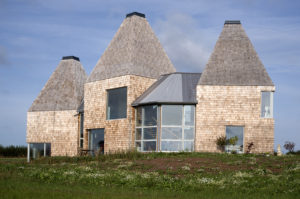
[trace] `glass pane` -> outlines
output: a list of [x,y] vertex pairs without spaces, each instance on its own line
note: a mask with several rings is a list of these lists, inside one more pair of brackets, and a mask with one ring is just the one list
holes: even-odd
[[188,126],[194,126],[194,120],[195,110],[195,106],[184,106],[184,113],[185,125]]
[[156,151],[156,141],[144,141],[143,144],[143,150],[146,151]]
[[229,139],[236,136],[238,139],[235,145],[236,146],[242,146],[243,144],[243,127],[241,126],[226,126],[226,139]]
[[156,128],[144,128],[144,139],[147,140],[152,139],[156,139]]
[[144,126],[156,126],[157,124],[157,107],[156,105],[154,106],[144,106]]
[[80,139],[80,148],[83,148],[83,139]]
[[162,125],[182,125],[182,106],[180,105],[163,105],[162,108]]
[[141,151],[141,142],[136,142],[136,147],[137,151]]
[[142,129],[140,128],[136,128],[136,140],[141,140],[142,138]]
[[184,141],[184,151],[194,151],[194,141]]
[[107,119],[111,119],[126,118],[127,104],[127,87],[123,87],[125,88],[120,88],[108,90],[107,93],[108,97],[107,98],[108,103],[107,110]]
[[193,140],[194,138],[194,128],[192,127],[185,127],[184,130],[184,139],[189,140]]
[[136,110],[136,126],[141,126],[142,124],[142,107],[138,107]]
[[262,95],[261,98],[262,96],[261,103],[261,117],[269,118],[272,117],[271,114],[271,92],[262,92],[261,95]]
[[[46,143],[46,156],[51,156],[51,143]],[[83,140],[82,139],[82,141],[83,141]]]
[[161,151],[182,151],[182,141],[161,141]]
[[164,139],[182,139],[182,128],[178,127],[162,127],[162,133],[161,138]]
[[92,149],[94,153],[100,153],[104,152],[104,129],[91,129],[89,135],[89,148],[91,151]]
[[30,154],[31,152],[30,157],[32,157],[34,159],[39,158],[44,156],[44,143],[31,143],[30,146]]
[[83,138],[83,134],[84,124],[84,116],[82,112],[80,115],[80,138]]

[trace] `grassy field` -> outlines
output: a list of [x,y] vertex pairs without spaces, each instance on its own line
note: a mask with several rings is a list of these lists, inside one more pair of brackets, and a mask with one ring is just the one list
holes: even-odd
[[0,158],[0,198],[243,198],[300,198],[300,156],[291,155],[279,157],[270,155],[247,155],[200,153],[155,153],[143,154],[135,152],[95,157],[55,157],[36,160],[28,164],[25,159],[15,158]]

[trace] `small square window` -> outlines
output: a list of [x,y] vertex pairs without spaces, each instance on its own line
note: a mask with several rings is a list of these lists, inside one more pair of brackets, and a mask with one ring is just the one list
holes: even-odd
[[120,88],[107,90],[107,118],[108,120],[115,119],[126,118],[127,112],[127,87],[122,87],[124,88]]

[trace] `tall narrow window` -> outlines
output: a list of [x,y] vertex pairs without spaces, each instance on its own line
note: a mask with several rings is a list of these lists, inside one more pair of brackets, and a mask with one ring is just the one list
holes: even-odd
[[138,107],[136,110],[136,136],[135,138],[136,142],[136,146],[139,151],[156,151],[157,147],[157,107],[155,104],[154,106],[150,105],[148,106]]
[[84,115],[82,112],[80,115],[80,137],[79,141],[80,139],[79,144],[80,148],[83,148],[84,134],[83,135],[84,129]]
[[261,92],[261,117],[264,118],[273,118],[273,92]]
[[120,88],[107,90],[107,118],[108,120],[115,119],[126,118],[127,108],[127,87],[122,87],[124,88]]

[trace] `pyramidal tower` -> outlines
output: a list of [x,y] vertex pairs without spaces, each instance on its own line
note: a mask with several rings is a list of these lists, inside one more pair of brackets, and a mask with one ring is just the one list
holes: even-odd
[[77,155],[78,131],[78,118],[76,117],[77,109],[83,97],[84,85],[87,79],[86,73],[80,62],[79,58],[74,56],[67,56],[62,58],[62,59],[53,73],[29,109],[27,115],[27,143],[51,143],[51,149],[52,155]]
[[199,85],[220,85],[227,86],[231,85],[240,86],[274,86],[274,85],[262,63],[259,58],[252,44],[239,21],[225,21],[224,27],[222,31],[206,66],[199,81]]
[[[242,151],[247,149],[248,144],[254,142],[254,152],[273,152],[274,134],[274,121],[273,117],[266,117],[263,113],[265,103],[269,104],[267,110],[272,112],[273,94],[275,90],[274,85],[243,28],[240,21],[225,21],[223,29],[217,41],[213,51],[198,83],[197,90],[197,98],[198,102],[197,109],[197,124],[196,136],[201,141],[196,144],[195,148],[199,151],[219,151],[214,142],[218,137],[223,136],[230,137],[228,132],[233,129],[239,138],[240,145],[244,147]],[[265,95],[271,97],[266,100]]]
[[155,79],[157,79],[160,75],[175,72],[175,69],[149,24],[145,17],[145,15],[137,12],[134,12],[127,15],[114,37],[94,68],[87,82],[91,82],[127,75],[133,75]]
[[[160,75],[171,73],[176,71],[155,34],[148,23],[144,14],[136,12],[128,14],[110,43],[92,71],[85,85],[84,104],[84,118],[85,138],[93,134],[93,129],[101,129],[105,131],[104,140],[104,146],[105,152],[120,150],[126,150],[134,145],[134,130],[133,126],[135,114],[134,109],[130,104],[157,80]],[[84,147],[88,148],[88,139],[85,139]]]

